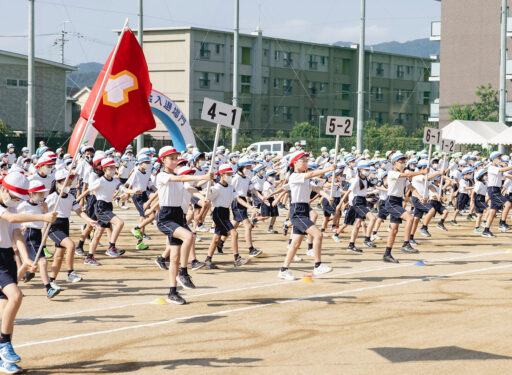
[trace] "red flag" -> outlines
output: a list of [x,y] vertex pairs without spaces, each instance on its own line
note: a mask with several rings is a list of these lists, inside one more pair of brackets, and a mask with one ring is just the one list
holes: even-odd
[[[155,128],[156,124],[148,100],[152,87],[149,77],[147,64],[142,50],[132,31],[128,29],[124,32],[117,51],[100,100],[94,115],[94,126],[110,143],[117,151],[124,152],[127,146],[135,137],[144,132]],[[113,50],[103,67],[81,112],[81,117],[88,119],[102,82],[107,70],[114,51]]]

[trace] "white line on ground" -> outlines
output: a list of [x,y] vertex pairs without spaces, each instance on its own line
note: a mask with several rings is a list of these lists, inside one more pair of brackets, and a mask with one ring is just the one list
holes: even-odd
[[456,272],[440,275],[427,277],[423,277],[387,284],[370,286],[327,293],[295,298],[256,305],[232,309],[228,309],[210,313],[179,317],[168,320],[154,322],[129,326],[106,330],[97,331],[45,340],[24,343],[16,346],[18,348],[26,347],[59,342],[82,338],[119,332],[141,328],[145,328],[163,325],[178,321],[222,315],[236,312],[260,309],[268,306],[298,302],[302,301],[334,296],[371,290],[388,288],[405,285],[421,281],[439,279],[473,273],[512,268],[512,264],[503,265]]
[[[150,304],[152,301],[143,301],[145,302],[140,302],[95,308],[57,314],[35,317],[22,318],[16,319],[16,322],[23,322],[37,320],[52,319],[88,313],[111,310]],[[208,292],[186,295],[187,299],[195,298],[210,295],[220,294],[243,291],[278,286],[287,285],[292,282],[280,281],[259,285],[255,285],[236,288],[224,289]],[[391,265],[387,265],[361,269],[357,269],[345,272],[333,273],[315,277],[316,278],[330,278],[338,276],[342,276],[372,272],[383,270],[413,266],[415,262],[410,262]],[[494,252],[473,254],[455,257],[442,258],[426,261],[428,263],[438,263],[448,261],[459,260],[503,254],[507,253],[507,251],[498,251]]]

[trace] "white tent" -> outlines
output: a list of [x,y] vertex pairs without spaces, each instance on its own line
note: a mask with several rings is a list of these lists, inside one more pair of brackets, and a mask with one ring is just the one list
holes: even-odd
[[512,143],[512,127],[507,127],[507,129],[506,129],[495,136],[489,141],[489,144],[507,145],[511,145]]
[[442,137],[445,139],[455,140],[457,144],[476,144],[481,145],[496,144],[490,141],[501,133],[509,129],[504,123],[496,122],[474,121],[455,120],[446,126],[442,128]]

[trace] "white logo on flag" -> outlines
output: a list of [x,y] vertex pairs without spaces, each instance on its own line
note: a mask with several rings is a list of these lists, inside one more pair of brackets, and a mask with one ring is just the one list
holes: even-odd
[[117,107],[121,106],[129,101],[128,94],[129,92],[137,89],[138,87],[137,79],[130,71],[125,70],[117,74],[110,76],[107,82],[103,96],[103,103],[110,106]]

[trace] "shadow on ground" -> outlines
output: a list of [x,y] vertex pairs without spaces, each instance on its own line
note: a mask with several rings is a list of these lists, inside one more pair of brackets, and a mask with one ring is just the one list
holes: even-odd
[[462,348],[457,346],[445,346],[422,349],[405,348],[395,347],[387,347],[369,348],[392,363],[396,363],[420,361],[456,360],[481,360],[512,359],[510,356],[505,356]]

